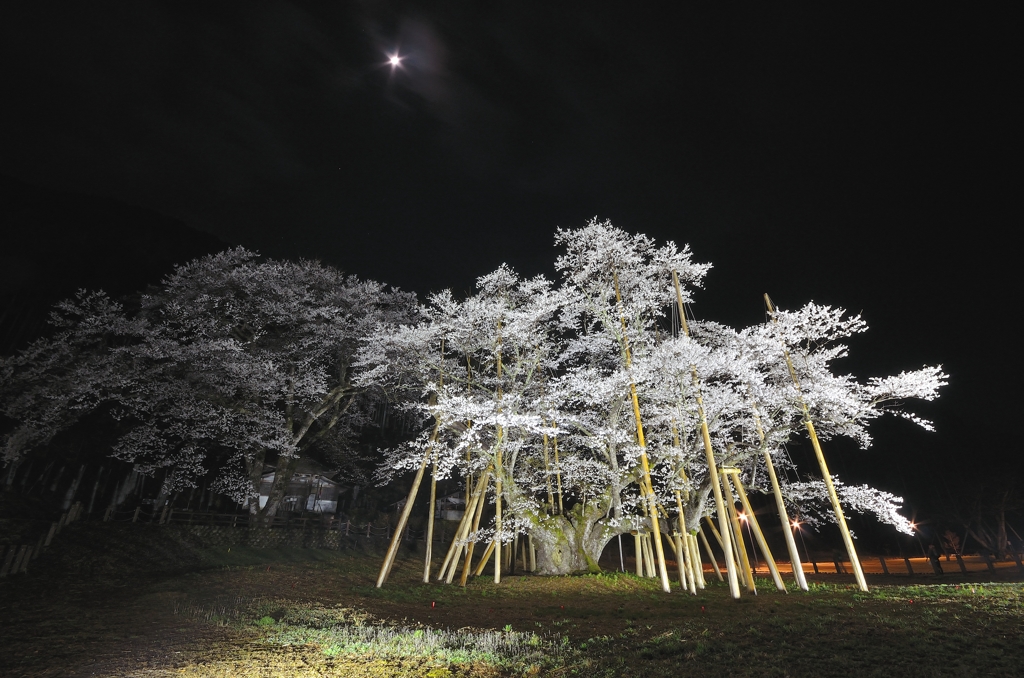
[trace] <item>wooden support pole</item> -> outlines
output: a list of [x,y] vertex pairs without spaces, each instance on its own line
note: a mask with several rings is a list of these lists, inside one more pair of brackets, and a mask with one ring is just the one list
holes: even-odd
[[757,594],[756,586],[750,566],[748,553],[744,545],[741,524],[732,497],[728,474],[723,467],[722,477],[723,490],[729,495],[729,499],[726,503],[732,525],[730,535],[739,558],[739,565],[748,589],[752,593]]
[[[407,499],[394,533],[391,539],[387,553],[381,567],[376,583],[376,587],[380,588],[386,580],[393,566],[403,534],[428,463],[432,455],[433,447],[438,435],[440,424],[440,418],[436,418],[433,432],[429,443],[415,477]],[[431,400],[436,403],[436,395]]]
[[[868,588],[861,564],[841,506],[807,406],[801,395],[800,402],[803,412],[804,424],[813,447],[843,540],[854,571],[856,580],[861,591],[867,592]],[[803,393],[792,361],[787,348],[783,344],[783,351],[790,375],[799,394]],[[764,296],[768,310],[774,322],[777,322],[775,310],[770,298],[765,294]]]
[[676,549],[677,551],[677,566],[679,570],[680,580],[683,588],[695,593],[695,587],[693,581],[693,574],[690,570],[691,566],[691,560],[688,545],[686,541],[687,535],[685,523],[685,512],[683,508],[680,491],[676,490],[675,495],[677,506],[677,512],[678,528]]
[[527,539],[529,548],[529,572],[536,572],[536,550],[533,543],[532,539],[532,535],[528,535]]
[[[800,589],[804,591],[809,591],[803,570],[791,524],[789,520],[777,475],[771,455],[767,448],[762,451],[769,477],[772,485],[776,508],[781,522],[794,577]],[[755,403],[754,409],[755,427],[763,447],[765,438],[758,410]]]
[[[495,460],[495,534],[492,543],[494,554],[494,583],[499,584],[501,579],[502,565],[502,529],[503,457],[504,431],[502,426],[498,424],[497,429]],[[502,396],[502,340],[501,335],[502,325],[500,317],[498,323],[498,341],[496,354],[496,368],[498,383],[497,395],[500,404]]]
[[425,539],[425,559],[422,582],[429,583],[432,560],[432,549],[435,517],[436,511],[436,492],[437,458],[434,453],[433,466],[431,476],[431,485],[428,512],[428,521]]
[[634,531],[633,534],[634,538],[635,556],[635,573],[637,577],[644,577],[643,562],[643,557],[642,540],[639,531]]
[[468,528],[475,513],[477,504],[485,490],[485,486],[488,478],[489,468],[478,480],[476,488],[467,496],[463,516],[456,530],[449,550],[438,574],[438,580],[444,580],[450,584],[454,573],[457,567],[465,538],[468,533]]
[[501,427],[499,427],[498,448],[496,456],[495,475],[495,534],[492,544],[494,555],[494,583],[499,584],[501,580],[502,564],[502,534],[502,491],[503,487],[502,478],[502,434]]
[[512,543],[511,543],[506,556],[506,568],[508,569],[510,577],[515,574],[516,563],[518,562],[520,550],[520,540],[519,535],[517,532],[513,537]]
[[706,586],[706,582],[703,569],[703,563],[700,554],[699,543],[695,534],[687,534],[686,539],[691,556],[689,561],[692,565],[691,567],[694,577],[694,582],[697,589],[703,590]]
[[656,578],[658,574],[656,567],[654,556],[654,551],[652,548],[652,536],[649,532],[643,535],[643,543],[645,551],[645,562],[646,576],[649,578]]
[[720,581],[725,581],[717,562],[717,558],[713,552],[710,544],[708,541],[706,536],[702,530],[698,530],[698,534],[709,556],[710,561],[714,571]]
[[686,571],[686,560],[684,557],[683,547],[684,537],[671,539],[674,547],[678,573],[681,587],[684,591],[690,588],[688,578]]
[[[477,566],[473,572],[473,577],[479,577],[483,572],[492,553],[496,552],[496,541],[492,540],[488,545],[484,553],[480,559]],[[499,566],[499,560],[496,556],[494,565]]]
[[724,551],[724,544],[723,539],[721,534],[714,523],[709,516],[705,516],[704,518],[706,522],[717,542]]
[[[658,571],[660,575],[662,590],[667,593],[671,591],[661,538],[661,532],[657,512],[654,506],[655,498],[651,478],[649,461],[646,452],[646,443],[635,381],[631,377],[630,382],[630,393],[637,434],[637,439],[640,450],[640,457],[642,476],[640,484],[642,494],[649,511],[653,531]],[[617,305],[619,310],[626,366],[627,370],[631,370],[631,353],[627,328],[618,279],[617,272],[613,270],[613,279]]]
[[49,547],[56,532],[57,528],[57,523],[53,522],[50,527],[43,545],[45,549],[45,547]]
[[[758,545],[765,559],[777,589],[782,592],[787,592],[786,588],[762,531],[740,480],[738,470],[732,473],[732,480],[742,504]],[[788,532],[787,525],[783,529]]]
[[[492,468],[488,468],[488,472],[484,476],[485,480],[484,491],[478,500],[472,524],[472,534],[478,533],[479,526],[486,503],[486,491],[489,486],[490,474]],[[471,566],[472,555],[475,548],[475,541],[470,541],[467,545],[466,553],[460,578],[460,586],[465,587],[467,582]]]
[[[696,366],[691,364],[691,379],[696,391],[696,400],[701,427],[701,431],[715,502],[720,529],[724,533],[728,528],[728,518],[726,514],[721,486],[710,438]],[[735,567],[730,564],[734,562],[731,543],[728,539],[722,541],[726,564],[729,563],[728,576],[730,591],[733,598],[739,598],[740,594],[738,578]],[[681,326],[684,333],[688,338],[689,334],[677,271],[672,270],[673,283],[675,288]]]

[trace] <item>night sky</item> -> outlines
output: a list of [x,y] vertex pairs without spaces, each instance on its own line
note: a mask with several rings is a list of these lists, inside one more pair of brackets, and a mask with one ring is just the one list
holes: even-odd
[[[941,362],[952,377],[940,402],[916,410],[936,421],[938,433],[920,433],[904,421],[880,426],[871,452],[836,451],[834,471],[907,496],[913,510],[940,511],[944,498],[979,481],[993,490],[1020,477],[1023,467],[1016,430],[1022,369],[1014,309],[1020,305],[1011,233],[1018,228],[1020,79],[1009,15],[948,13],[922,5],[868,13],[852,6],[740,10],[698,6],[670,12],[649,3],[331,3],[327,9],[265,2],[197,5],[140,3],[6,6],[0,11],[3,104],[0,111],[0,174],[43,190],[96,196],[154,216],[140,221],[138,239],[150,238],[160,218],[281,258],[316,258],[357,274],[423,293],[448,287],[466,292],[476,278],[506,261],[526,274],[553,273],[553,231],[599,216],[623,228],[691,245],[697,259],[715,264],[693,308],[697,316],[743,326],[762,321],[765,291],[784,309],[815,301],[862,311],[872,329],[853,343],[854,356],[839,366],[867,377]],[[96,247],[124,248],[125,238],[86,218],[73,230]],[[62,237],[44,226],[17,241],[44,251]],[[20,289],[14,266],[17,250],[4,258],[7,289]],[[88,260],[62,274],[61,284],[73,291]],[[386,63],[395,52],[403,59],[397,70]]]

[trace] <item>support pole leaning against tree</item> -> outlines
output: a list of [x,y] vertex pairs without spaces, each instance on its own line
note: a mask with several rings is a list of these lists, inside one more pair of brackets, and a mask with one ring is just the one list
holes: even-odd
[[[635,381],[630,377],[630,392],[637,433],[637,438],[640,449],[640,457],[642,473],[641,486],[641,492],[648,508],[654,535],[653,537],[659,574],[663,591],[667,593],[671,592],[661,535],[660,525],[655,504],[655,499],[646,449],[646,444]],[[620,317],[626,366],[628,371],[631,367],[631,354],[626,327],[625,313],[622,302],[617,273],[613,270],[614,289]]]
[[[803,413],[803,420],[818,461],[833,509],[838,524],[853,568],[856,580],[861,591],[867,592],[868,588],[861,564],[841,506],[810,415],[809,410],[803,398],[800,384],[791,358],[788,350],[783,343],[783,351],[789,372],[796,388]],[[764,298],[770,315],[774,323],[778,323],[775,309],[769,296],[765,293]]]
[[[724,534],[728,533],[729,528],[724,499],[710,438],[696,366],[691,364],[691,375],[693,384],[696,390],[696,400],[701,427],[701,432],[714,496],[720,531]],[[726,562],[728,566],[728,578],[731,596],[735,599],[740,598],[739,582],[736,569],[733,565],[734,561],[731,542],[725,538],[722,543]],[[672,277],[676,295],[681,327],[685,335],[689,338],[689,333],[677,271],[673,270]]]
[[[403,532],[409,517],[429,460],[431,458],[438,434],[440,425],[440,418],[436,415],[434,428],[428,446],[416,475],[411,489],[390,544],[376,582],[376,587],[380,589],[389,575],[394,563],[401,540]],[[436,404],[436,394],[431,397],[431,405]]]
[[426,536],[426,551],[422,583],[429,583],[432,560],[432,547],[436,509],[437,461],[437,456],[435,452],[433,455],[433,465],[431,479],[431,484],[428,521]]
[[771,483],[778,513],[781,520],[794,577],[800,589],[804,591],[809,591],[792,529],[785,506],[775,468],[769,451],[763,447],[765,438],[756,402],[753,407],[756,430],[762,445],[762,451]]
[[[729,471],[737,494],[743,506],[749,525],[752,529],[753,533],[771,574],[774,582],[779,591],[786,593],[786,588],[758,521],[741,482],[738,469],[733,469]],[[784,530],[787,524],[784,523]]]

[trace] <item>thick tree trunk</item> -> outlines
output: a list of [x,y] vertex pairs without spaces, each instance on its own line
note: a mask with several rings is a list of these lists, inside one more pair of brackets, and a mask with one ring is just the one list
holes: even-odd
[[276,515],[284,498],[287,487],[298,465],[298,457],[279,458],[267,502],[263,508],[259,507],[260,487],[265,456],[261,453],[249,463],[248,471],[250,481],[253,485],[255,496],[249,501],[249,522],[251,526],[262,526],[268,524]]
[[578,504],[563,515],[540,516],[535,522],[531,534],[536,553],[537,564],[536,573],[542,575],[562,575],[587,572],[601,572],[598,561],[607,543],[618,534],[628,531],[628,526],[614,527],[607,524],[604,519],[607,514],[607,502],[589,502],[585,511],[582,504]]

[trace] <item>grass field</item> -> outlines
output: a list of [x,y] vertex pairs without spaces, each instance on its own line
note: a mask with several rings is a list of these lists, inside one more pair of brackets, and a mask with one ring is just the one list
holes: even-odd
[[731,600],[726,587],[711,578],[709,588],[696,597],[677,591],[661,594],[656,581],[620,574],[551,578],[514,575],[496,587],[488,576],[462,587],[419,583],[423,563],[411,555],[400,561],[384,589],[372,586],[381,556],[365,551],[206,549],[202,566],[163,571],[142,559],[116,567],[83,525],[79,554],[83,567],[70,568],[65,558],[46,565],[44,556],[28,575],[0,580],[0,676],[433,676],[792,676],[1024,675],[1024,586],[1006,569],[997,582],[983,582],[984,573],[963,577],[873,578],[870,593],[857,592],[848,576],[814,576],[811,592],[778,593],[768,580],[759,582],[760,595]]

